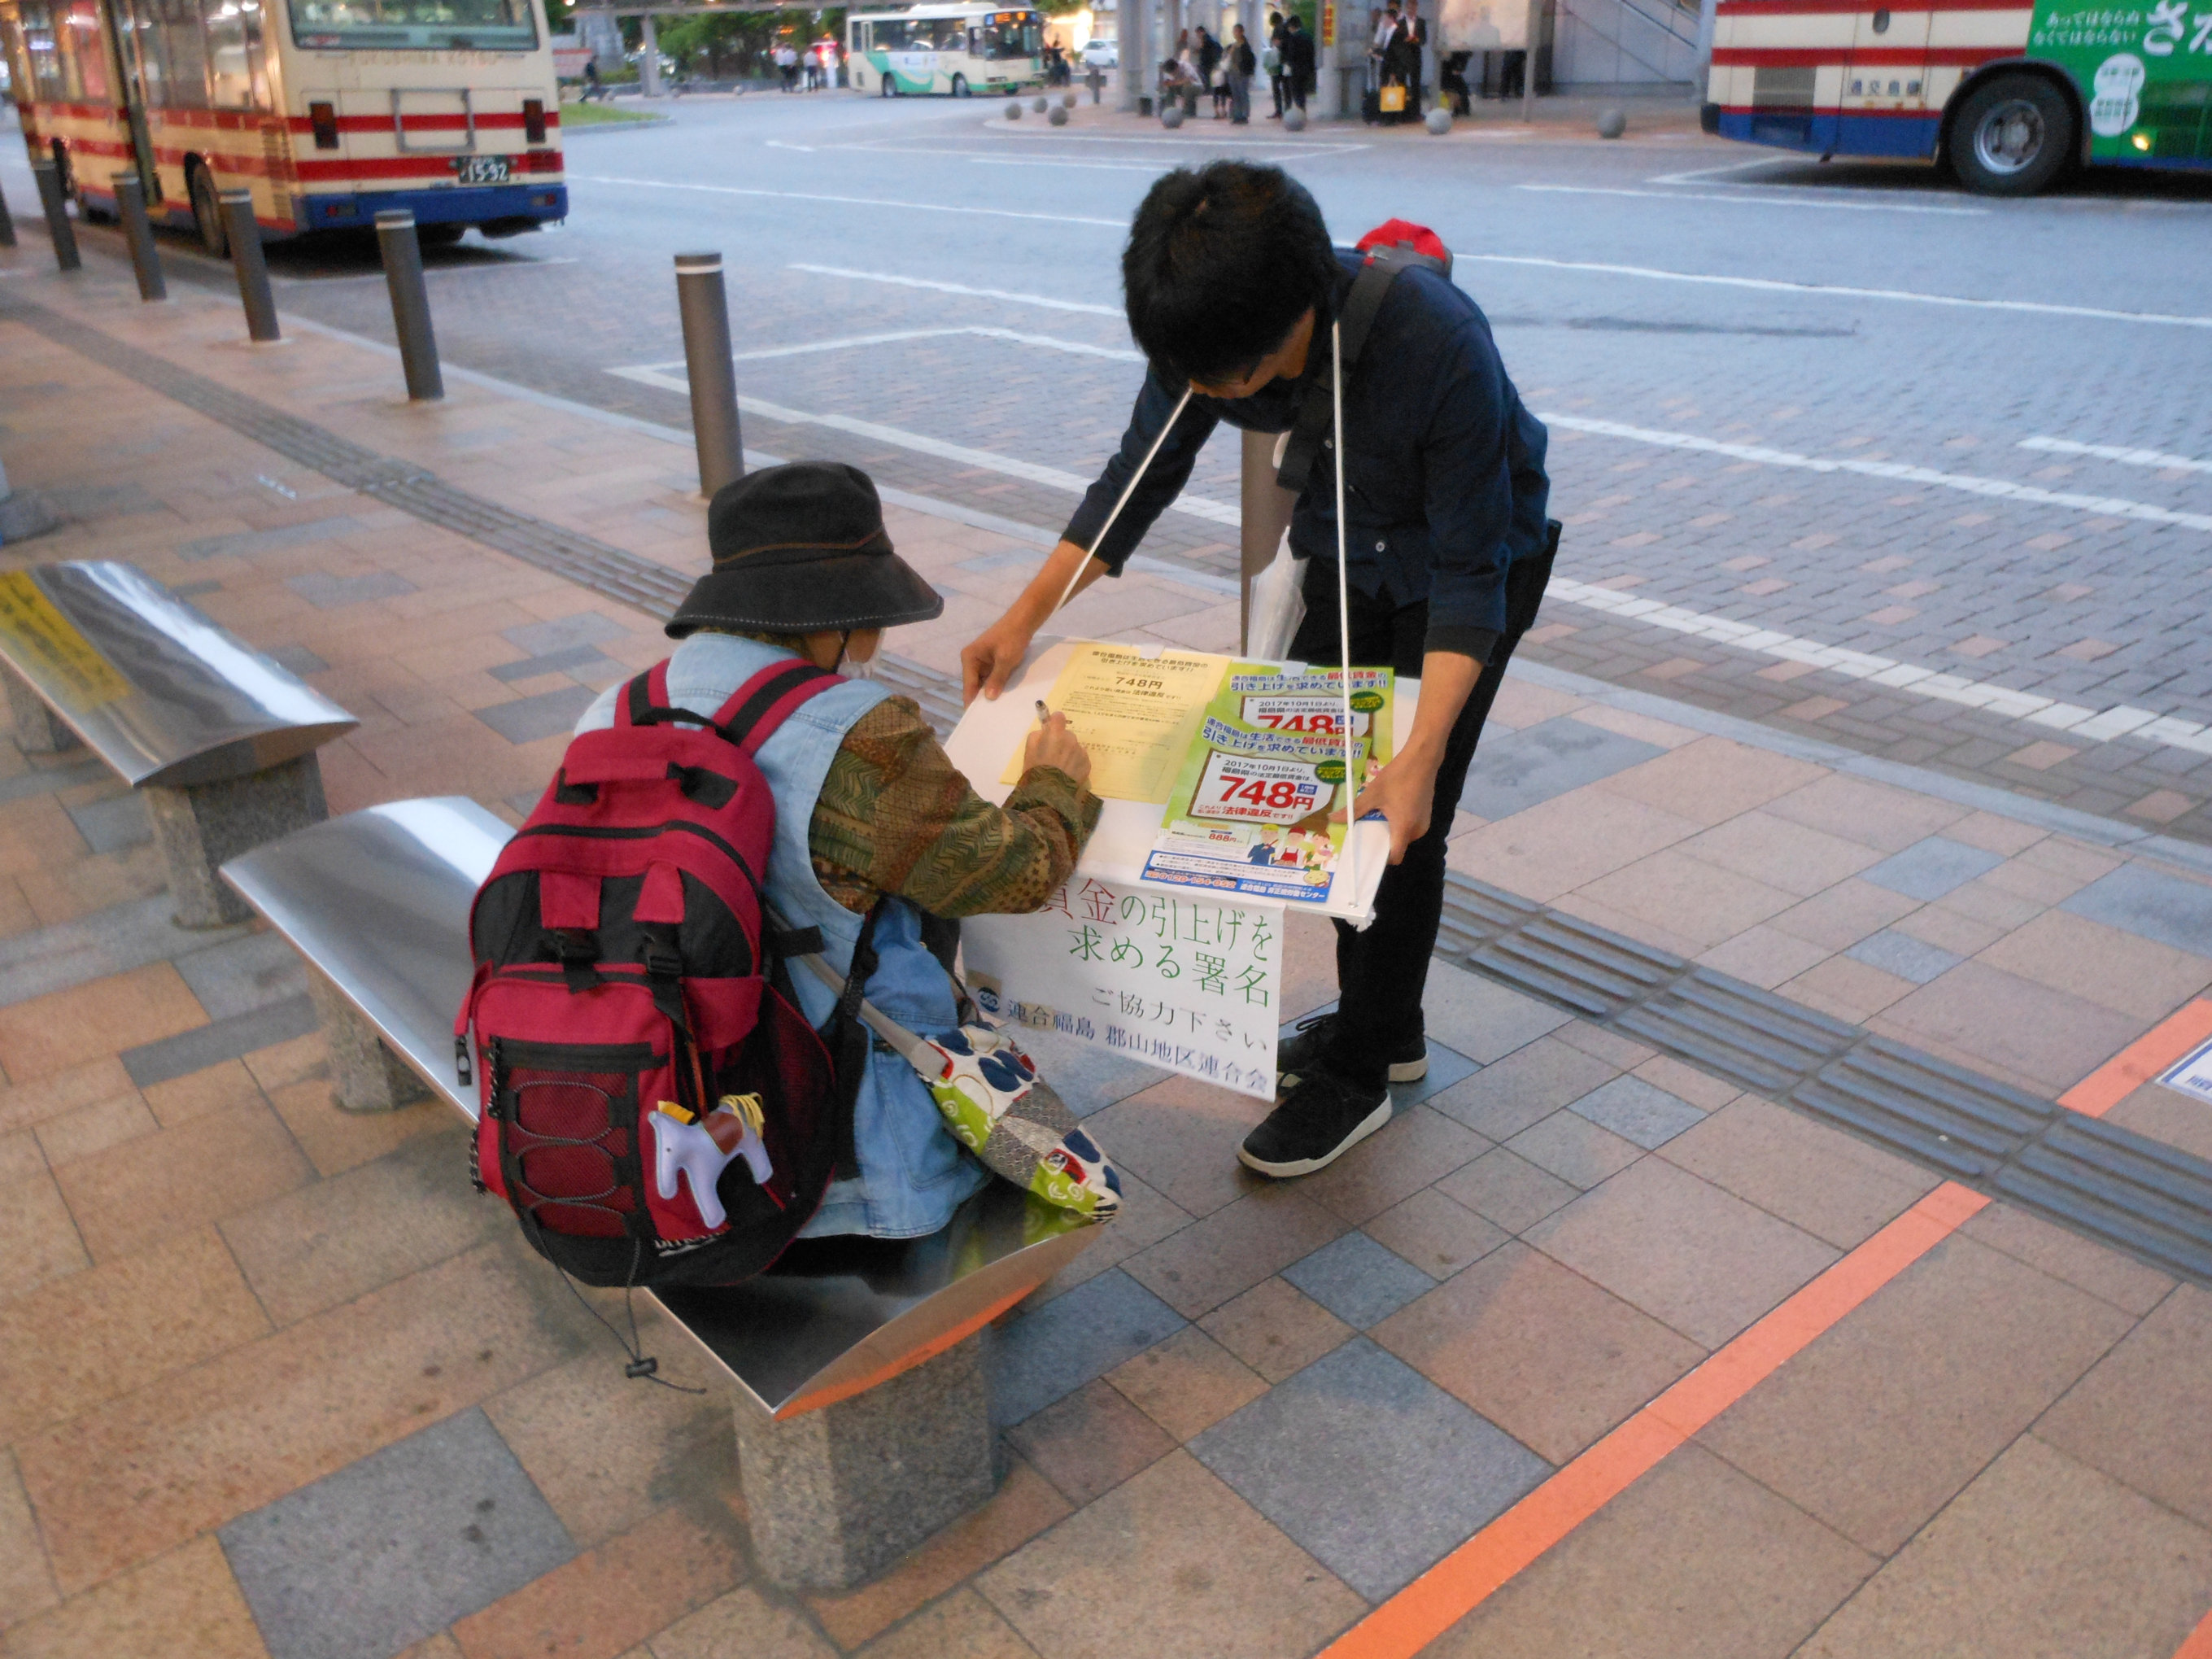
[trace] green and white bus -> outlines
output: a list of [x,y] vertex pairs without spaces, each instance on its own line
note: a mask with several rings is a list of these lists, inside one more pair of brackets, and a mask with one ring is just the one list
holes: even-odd
[[854,90],[885,96],[939,94],[956,96],[1013,92],[1042,82],[1042,17],[1034,9],[997,9],[973,4],[922,3],[896,10],[854,12],[848,16],[848,76]]

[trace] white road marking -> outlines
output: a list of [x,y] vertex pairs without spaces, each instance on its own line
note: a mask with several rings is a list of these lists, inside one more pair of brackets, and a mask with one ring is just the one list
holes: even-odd
[[1908,482],[1954,489],[1970,494],[2212,532],[2212,514],[2183,512],[2127,499],[2051,490],[2010,480],[1952,473],[1908,464],[1873,459],[1814,457],[1782,450],[1558,413],[1541,413],[1537,417],[1549,425],[1668,448],[1710,453],[1759,464],[1822,472],[1844,472],[1893,482]]
[[1059,158],[1040,158],[987,157],[960,151],[971,164],[1018,167],[1048,167],[1134,172],[1157,177],[1161,170],[1158,165],[1133,161],[1097,161]]
[[1614,264],[1536,257],[1461,252],[1455,257],[1462,262],[1487,263],[1634,277],[1650,280],[1744,289],[1764,292],[1863,299],[2134,323],[2212,329],[2212,317],[2151,313],[2027,301],[1983,299],[1899,290],[1684,272]]
[[1645,182],[1655,184],[1675,184],[1695,183],[1747,171],[1772,167],[1799,159],[1794,156],[1764,155],[1722,166],[1656,176],[1648,179]]
[[[814,153],[818,147],[795,143],[771,138],[764,141],[765,147],[808,153]],[[860,148],[859,145],[836,146],[836,148]]]
[[1916,204],[1832,200],[1813,194],[1789,196],[1762,193],[1730,194],[1684,190],[1659,191],[1546,184],[1519,184],[1514,189],[1547,193],[1641,198],[1668,201],[1698,201],[1753,206],[1964,216],[1986,216],[1991,210],[1985,208],[1928,206]]
[[1218,145],[1310,155],[1318,153],[1346,154],[1373,148],[1366,143],[1309,143],[1258,134],[1244,136],[1194,134],[1185,138],[1133,134],[1121,135],[1088,135],[1055,132],[1042,133],[1033,129],[1018,130],[996,117],[983,123],[983,131],[993,138],[1058,145],[1067,143],[1145,144],[1171,146]]
[[[1093,480],[1075,474],[850,416],[802,411],[755,398],[739,396],[740,411],[784,423],[819,426],[1075,494],[1086,493]],[[1241,526],[1242,514],[1236,506],[1184,495],[1166,509],[1225,526]],[[689,396],[689,386],[678,364],[610,369],[611,374]]]
[[786,200],[1099,227],[1120,232],[1127,230],[1127,221],[891,199],[705,185],[613,175],[588,175],[569,173],[567,181],[682,191],[736,197]]
[[2138,448],[2088,443],[2044,436],[2032,436],[2019,441],[2018,447],[2035,451],[2095,458],[2124,465],[2158,469],[2177,469],[2212,474],[2212,461]]
[[1121,319],[1125,314],[1121,307],[968,285],[954,283],[809,264],[793,264],[788,269],[810,273],[1024,304],[1040,307]]
[[2212,756],[2212,730],[2201,724],[2121,704],[2100,711],[1984,682],[1974,682],[1918,665],[1808,640],[1553,575],[1547,597],[1753,653],[1803,663],[1848,677],[2066,732],[2069,736],[2100,742],[2121,736]]
[[[956,325],[945,327],[889,331],[735,353],[732,361],[743,362],[787,357],[926,338],[975,336],[1077,355],[1138,364],[1146,362],[1140,353],[986,325]],[[679,364],[651,366],[672,369]]]

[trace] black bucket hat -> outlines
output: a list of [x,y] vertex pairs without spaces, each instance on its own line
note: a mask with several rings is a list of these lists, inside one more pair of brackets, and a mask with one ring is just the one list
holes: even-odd
[[893,551],[873,482],[858,468],[831,462],[798,462],[756,471],[717,490],[709,506],[707,532],[714,569],[696,583],[665,629],[678,640],[701,629],[784,634],[883,628],[934,619],[943,612],[944,599]]

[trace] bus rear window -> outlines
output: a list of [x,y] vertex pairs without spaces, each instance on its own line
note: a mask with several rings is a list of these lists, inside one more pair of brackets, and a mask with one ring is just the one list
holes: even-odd
[[295,43],[306,49],[532,50],[538,43],[529,0],[289,0]]

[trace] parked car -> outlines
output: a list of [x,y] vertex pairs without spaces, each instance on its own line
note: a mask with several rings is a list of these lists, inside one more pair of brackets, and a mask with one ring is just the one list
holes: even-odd
[[1081,62],[1085,70],[1118,68],[1117,40],[1111,39],[1094,38],[1085,42],[1081,52]]

